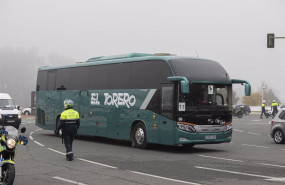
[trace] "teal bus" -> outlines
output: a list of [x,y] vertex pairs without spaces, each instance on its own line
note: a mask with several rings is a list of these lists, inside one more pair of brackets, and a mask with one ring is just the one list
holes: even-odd
[[111,138],[121,140],[129,140],[136,148],[144,148],[150,143],[190,147],[196,144],[226,143],[231,141],[232,135],[232,84],[238,83],[244,85],[246,95],[250,96],[251,86],[246,80],[231,79],[228,73],[218,62],[206,59],[186,57],[164,54],[131,53],[124,55],[95,57],[89,59],[85,62],[71,65],[52,67],[41,67],[38,71],[36,91],[36,125],[44,129],[54,131],[57,135],[60,113],[64,110],[63,103],[64,99],[71,99],[75,102],[74,109],[80,113],[81,124],[77,134]]

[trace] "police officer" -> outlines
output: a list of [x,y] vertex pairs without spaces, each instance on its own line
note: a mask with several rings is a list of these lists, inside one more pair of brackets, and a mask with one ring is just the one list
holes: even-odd
[[64,101],[64,105],[65,111],[62,112],[60,118],[60,124],[58,128],[58,129],[62,129],[62,134],[64,141],[64,142],[66,149],[66,158],[69,162],[70,161],[74,160],[74,156],[72,150],[72,144],[75,136],[80,125],[79,113],[73,109],[74,102],[71,100],[67,99]]
[[271,111],[273,108],[272,117],[273,117],[278,113],[278,109],[277,108],[279,105],[274,99],[271,106]]
[[260,117],[260,118],[264,118],[261,116],[264,114],[266,117],[265,112],[265,100],[263,100],[261,107],[262,107],[262,111]]

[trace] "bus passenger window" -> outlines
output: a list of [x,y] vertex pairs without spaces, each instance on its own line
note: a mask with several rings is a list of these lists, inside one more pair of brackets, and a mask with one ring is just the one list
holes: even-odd
[[173,87],[162,87],[162,110],[172,110],[173,108]]

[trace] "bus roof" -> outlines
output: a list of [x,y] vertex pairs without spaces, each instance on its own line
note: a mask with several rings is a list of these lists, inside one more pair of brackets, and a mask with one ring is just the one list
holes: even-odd
[[195,83],[223,83],[230,84],[231,80],[225,69],[221,66],[218,62],[207,59],[197,58],[193,57],[177,56],[172,54],[164,53],[149,54],[145,53],[131,53],[129,54],[119,55],[94,57],[87,60],[86,62],[63,66],[48,67],[46,66],[39,68],[39,71],[45,70],[49,70],[65,68],[79,67],[88,66],[110,64],[114,64],[119,63],[139,61],[156,60],[165,61],[168,65],[172,72],[173,76],[185,76],[190,82]]
[[153,54],[141,53],[129,53],[131,54],[116,55],[108,56],[104,56],[94,57],[89,59],[85,62],[75,64],[60,66],[43,66],[39,68],[39,71],[44,70],[50,70],[55,69],[66,68],[82,66],[98,65],[107,64],[119,63],[126,62],[140,61],[151,60],[162,60],[167,62],[172,59],[187,58],[193,59],[197,59],[198,58],[191,57],[187,57],[177,56],[172,54],[166,53],[157,53]]

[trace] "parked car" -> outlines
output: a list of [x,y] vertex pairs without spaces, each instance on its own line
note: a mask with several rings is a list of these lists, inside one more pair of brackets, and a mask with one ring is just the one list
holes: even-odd
[[284,132],[285,134],[285,108],[281,108],[271,122],[271,126],[270,135],[273,139],[275,142],[275,143],[279,144],[284,143],[285,139]]
[[245,115],[249,115],[251,112],[251,110],[249,106],[244,104],[239,104],[241,105],[237,105],[236,104],[235,109],[239,110],[237,109],[242,109],[242,110]]
[[25,115],[31,115],[31,108],[27,107],[29,108],[23,108],[22,110],[22,114]]

